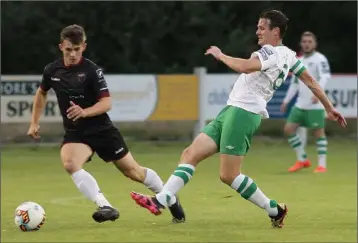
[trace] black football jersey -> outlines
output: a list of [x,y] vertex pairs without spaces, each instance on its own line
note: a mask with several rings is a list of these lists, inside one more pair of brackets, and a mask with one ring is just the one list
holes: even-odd
[[71,66],[65,66],[62,58],[47,65],[44,70],[42,81],[40,87],[45,92],[52,88],[55,92],[58,100],[58,104],[63,118],[63,123],[65,131],[73,131],[85,133],[89,133],[99,131],[111,127],[112,123],[107,113],[92,117],[81,118],[74,122],[67,118],[67,110],[70,106],[70,100],[84,109],[92,106],[99,101],[102,97],[109,97],[110,95],[105,78],[104,78],[102,69],[88,59],[82,58],[79,64]]

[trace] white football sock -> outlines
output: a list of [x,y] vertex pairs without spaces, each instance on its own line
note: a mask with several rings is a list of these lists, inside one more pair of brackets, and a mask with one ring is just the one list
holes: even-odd
[[248,200],[261,208],[265,209],[269,216],[275,216],[278,214],[277,203],[275,200],[271,200],[259,189],[254,181],[249,177],[245,175],[241,174],[240,175],[236,177],[234,181],[232,182],[231,187],[239,193],[244,199]]
[[318,138],[316,142],[318,155],[318,165],[323,167],[326,168],[327,166],[326,162],[327,154],[327,148],[328,142],[326,137],[320,137],[322,138]]
[[299,136],[295,134],[289,136],[288,141],[292,148],[296,151],[297,157],[297,161],[299,161],[303,162],[307,160],[307,156],[305,152],[304,148],[302,144]]
[[109,203],[100,190],[98,185],[94,177],[86,171],[84,169],[80,169],[82,170],[77,171],[71,175],[72,178],[74,182],[77,187],[88,199],[97,204],[98,207],[108,206],[112,207],[113,206]]
[[299,137],[301,141],[303,148],[305,148],[307,144],[307,128],[305,127],[298,127],[296,131],[296,133]]
[[153,170],[149,168],[145,168],[146,170],[146,174],[143,184],[149,188],[152,192],[157,193],[161,192],[163,188],[163,182],[156,172]]
[[164,206],[167,207],[173,205],[176,201],[175,195],[177,194],[180,189],[184,187],[184,186],[191,178],[195,170],[194,166],[190,164],[179,164],[175,171],[174,172],[170,177],[167,182],[164,186],[163,191],[156,195],[157,200]]

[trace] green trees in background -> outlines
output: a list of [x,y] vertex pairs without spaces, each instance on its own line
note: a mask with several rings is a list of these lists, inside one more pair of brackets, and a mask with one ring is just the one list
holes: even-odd
[[300,34],[307,29],[318,35],[319,49],[328,57],[333,73],[357,73],[357,2],[185,2],[135,2],[1,2],[1,69],[2,74],[37,74],[42,72],[45,65],[59,56],[58,44],[60,30],[67,25],[75,23],[85,26],[88,37],[88,48],[85,55],[103,67],[107,73],[191,73],[194,66],[205,65],[210,72],[231,72],[225,66],[203,55],[209,45],[218,45],[225,53],[236,56],[249,57],[250,53],[258,48],[255,32],[258,16],[264,9],[273,8],[283,10],[290,20],[284,43],[298,52]]

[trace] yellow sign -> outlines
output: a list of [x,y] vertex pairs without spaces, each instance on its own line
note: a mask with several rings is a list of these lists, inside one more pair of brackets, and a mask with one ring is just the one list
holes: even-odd
[[198,120],[198,101],[199,97],[198,90],[198,81],[196,75],[158,75],[157,78],[158,96],[156,108],[152,114],[149,118],[149,120]]

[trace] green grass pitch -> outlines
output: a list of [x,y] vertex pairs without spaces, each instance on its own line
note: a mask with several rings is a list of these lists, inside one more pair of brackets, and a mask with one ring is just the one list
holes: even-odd
[[[102,190],[113,205],[119,209],[121,216],[118,221],[99,224],[94,222],[91,216],[96,207],[81,195],[61,165],[58,148],[41,148],[34,150],[27,148],[4,148],[2,152],[1,171],[1,242],[186,242],[357,242],[357,191],[356,142],[352,140],[329,140],[328,155],[328,174],[313,174],[313,167],[294,174],[287,173],[287,168],[295,161],[295,155],[285,141],[263,141],[256,139],[243,165],[243,172],[253,178],[264,193],[271,198],[288,204],[289,212],[283,229],[272,229],[266,212],[242,198],[233,190],[220,182],[218,155],[208,159],[198,166],[193,178],[180,193],[182,203],[186,211],[187,220],[185,224],[172,225],[169,211],[165,211],[161,216],[154,216],[134,203],[129,196],[129,191],[149,192],[144,186],[131,181],[118,172],[113,165],[104,163],[97,157],[85,167],[97,180]],[[186,144],[176,143],[157,145],[139,142],[129,142],[132,153],[141,164],[155,170],[166,181],[175,168],[181,152]],[[34,201],[46,208],[47,220],[41,230],[36,232],[21,232],[14,224],[13,216],[15,208],[24,201]],[[309,145],[308,156],[316,166],[315,145]]]

